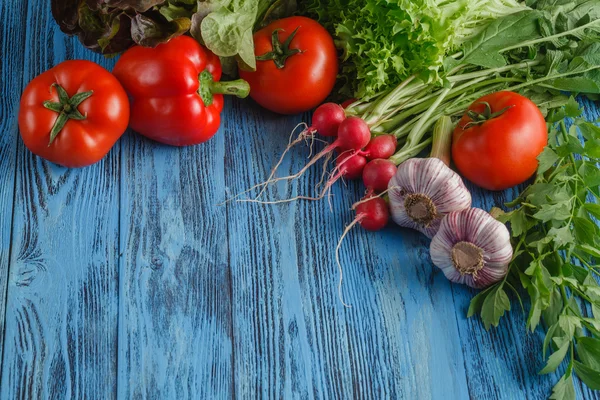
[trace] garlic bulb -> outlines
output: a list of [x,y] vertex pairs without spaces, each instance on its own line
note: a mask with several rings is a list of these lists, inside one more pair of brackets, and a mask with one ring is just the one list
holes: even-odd
[[430,238],[434,236],[437,231],[444,216],[450,212],[466,209],[471,206],[471,195],[465,186],[460,176],[439,159],[433,158],[416,158],[408,160],[399,165],[397,172],[388,185],[391,216],[396,224],[418,230]]
[[443,220],[437,233],[432,240],[430,247],[430,252],[433,263],[440,268],[449,280],[476,288],[482,288],[500,280],[506,275],[513,253],[508,229],[504,224],[498,221],[485,211],[477,208],[472,208],[449,213]]

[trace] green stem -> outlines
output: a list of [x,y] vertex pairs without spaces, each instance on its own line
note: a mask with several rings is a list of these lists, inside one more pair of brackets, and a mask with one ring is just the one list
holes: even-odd
[[596,19],[591,21],[586,24],[570,30],[552,35],[519,43],[515,45],[504,48],[498,51],[503,54],[503,52],[518,48],[530,47],[538,43],[547,42],[568,35],[572,35],[576,32],[582,31],[591,26],[600,22],[600,19]]
[[[361,116],[367,123],[371,127],[379,128],[380,131],[388,131],[399,124],[407,117],[428,108],[435,100],[434,98],[444,91],[444,88],[426,96],[427,100],[422,98],[412,103],[406,103],[403,99],[411,99],[411,96],[425,92],[428,86],[421,82],[411,82],[415,79],[414,75],[407,78],[400,84],[386,94],[373,101],[374,106]],[[493,75],[515,69],[520,69],[538,65],[540,61],[526,61],[501,67],[483,70],[457,75],[449,75],[447,78],[449,82],[453,83],[465,81],[471,81],[460,87],[460,90],[453,92],[450,98],[455,97],[470,90],[490,84],[500,82],[521,82],[523,81],[515,78],[495,78],[488,81],[482,82],[478,85],[473,84],[479,83],[478,79],[484,79]],[[418,108],[406,110],[398,115],[392,118],[390,116],[402,109],[413,106],[419,106]],[[394,106],[395,110],[389,111]]]
[[[480,77],[480,80],[476,80],[456,87],[446,96],[446,100],[453,99],[458,97],[470,91],[484,87],[487,89],[476,92],[468,97],[470,99],[474,97],[478,98],[485,94],[490,93],[501,87],[498,83],[517,82],[522,82],[522,80],[514,78],[497,78],[481,81],[484,77]],[[419,100],[422,102],[409,103],[405,107],[411,107],[384,122],[378,127],[373,130],[378,130],[388,131],[392,130],[410,116],[426,110],[435,102],[437,96],[443,91],[439,90]]]
[[[388,108],[393,102],[397,101],[400,96],[405,88],[414,80],[416,76],[412,75],[407,78],[387,95],[382,98],[377,104],[371,112],[370,115],[364,117],[365,122],[370,125],[378,121],[379,118],[386,112]],[[425,86],[424,84],[421,85]]]
[[55,102],[48,100],[42,103],[45,108],[59,114],[50,132],[50,137],[48,146],[49,148],[55,139],[70,119],[82,121],[86,119],[88,115],[84,115],[79,112],[78,107],[81,103],[93,95],[93,91],[81,92],[76,94],[72,97],[70,97],[64,88],[57,83],[53,83],[50,88],[51,91],[53,87],[57,92],[59,101]]
[[433,95],[425,96],[425,91],[421,91],[416,93],[410,97],[401,99],[404,101],[394,104],[395,108],[388,112],[385,116],[381,117],[378,121],[371,126],[371,131],[374,132],[381,131],[380,126],[391,121],[394,115],[402,110],[419,104],[426,100],[424,98],[429,98]]
[[451,91],[452,87],[443,90],[439,97],[436,100],[429,109],[420,116],[408,135],[405,143],[399,151],[390,158],[397,165],[410,158],[416,155],[432,141],[431,137],[421,143],[421,141],[431,125],[437,121],[434,115],[437,116],[436,112],[438,107],[442,102],[447,94]]
[[217,94],[234,95],[240,98],[244,98],[248,96],[250,91],[250,86],[245,80],[239,79],[232,81],[220,81],[216,82],[214,81],[210,83],[210,90],[212,94]]
[[535,61],[526,61],[519,63],[496,68],[488,69],[459,75],[447,76],[448,81],[453,82],[468,80],[484,76],[488,76],[493,75],[499,73],[506,72],[515,69],[521,69],[526,68],[537,65],[541,62],[539,61]]
[[407,136],[410,132],[412,128],[416,123],[419,119],[419,116],[417,115],[409,121],[399,127],[391,132],[397,139]]
[[[463,114],[464,112],[472,102],[485,95],[492,93],[502,87],[504,85],[495,85],[486,87],[486,89],[470,94],[460,99],[460,102],[453,106],[449,106],[445,111],[446,114],[449,115]],[[510,86],[509,88],[505,88],[505,90],[510,90]]]
[[240,98],[244,98],[248,96],[250,91],[250,85],[244,80],[240,79],[233,81],[228,81],[224,82],[218,81],[214,81],[212,74],[208,70],[204,70],[199,76],[199,86],[198,93],[202,99],[203,103],[207,107],[213,104],[213,94],[221,94],[234,95]]
[[551,75],[522,83],[522,84],[509,88],[514,91],[533,85],[546,81],[565,77],[573,75],[577,75],[582,74],[589,71],[600,69],[600,66],[593,66],[583,70],[577,70],[555,75]]
[[[561,120],[559,124],[562,136],[566,144],[568,141],[568,133],[565,122],[564,120]],[[569,156],[574,168],[575,168],[576,164],[576,161],[574,157],[573,153],[569,153]]]
[[430,137],[424,141],[416,146],[412,146],[408,148],[405,146],[398,152],[389,158],[393,162],[398,165],[407,160],[416,156],[428,146],[432,142],[432,138]]
[[568,298],[565,287],[562,284],[560,287],[561,295],[565,304],[567,304],[568,300]]
[[511,271],[513,265],[517,254],[521,247],[524,243],[525,239],[522,236],[518,243],[513,252],[513,257],[508,267],[507,272],[503,279],[503,282],[506,282],[508,276]]
[[283,69],[288,58],[294,55],[302,52],[302,50],[295,48],[290,48],[291,41],[293,40],[300,27],[299,25],[287,38],[284,42],[279,42],[279,32],[284,30],[280,28],[272,31],[272,51],[266,53],[256,57],[256,60],[263,61],[272,60],[278,69]]
[[578,259],[582,264],[597,275],[600,276],[600,272],[594,267],[585,260],[579,255],[576,253],[574,253],[573,256],[574,257]]
[[451,145],[453,126],[450,116],[443,116],[439,118],[434,127],[432,138],[432,149],[430,155],[430,157],[438,158],[448,166],[450,165],[451,155]]
[[407,140],[407,145],[415,145],[420,142],[426,131],[435,121],[435,120],[431,118],[434,113],[445,98],[451,90],[452,86],[443,90],[435,101],[427,111],[423,113],[419,120],[415,125],[409,134]]

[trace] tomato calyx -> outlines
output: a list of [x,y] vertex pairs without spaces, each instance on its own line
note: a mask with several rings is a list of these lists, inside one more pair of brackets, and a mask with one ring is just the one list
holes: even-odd
[[248,96],[250,92],[250,86],[245,80],[241,79],[233,81],[228,81],[224,82],[220,81],[215,81],[212,75],[208,70],[204,70],[198,77],[199,85],[198,93],[206,107],[212,105],[213,101],[213,94],[221,94],[234,95],[240,98],[244,98]]
[[471,127],[480,125],[489,120],[496,118],[500,116],[509,109],[513,107],[513,105],[508,106],[496,112],[492,113],[491,107],[488,102],[483,101],[477,104],[483,104],[485,108],[483,112],[479,113],[473,110],[467,111],[467,116],[472,120],[463,126],[463,131]]
[[273,50],[262,55],[256,57],[256,60],[263,61],[273,60],[273,61],[278,69],[283,69],[288,58],[303,51],[299,49],[290,49],[289,47],[291,42],[297,33],[300,27],[298,26],[288,37],[284,42],[280,42],[278,36],[278,31],[285,31],[280,28],[273,30],[272,35],[272,46]]
[[70,119],[77,120],[85,120],[88,116],[80,113],[77,107],[85,100],[92,96],[93,91],[81,92],[70,97],[64,88],[57,83],[53,83],[50,90],[55,87],[60,101],[56,102],[48,100],[43,102],[44,107],[59,114],[50,132],[50,138],[48,147],[52,144],[54,140]]

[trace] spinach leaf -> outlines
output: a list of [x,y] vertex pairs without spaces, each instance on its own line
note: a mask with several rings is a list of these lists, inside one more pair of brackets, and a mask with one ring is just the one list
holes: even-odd
[[514,46],[529,40],[540,38],[539,23],[540,14],[536,11],[532,10],[528,10],[512,14],[494,21],[488,27],[472,40],[464,44],[463,48],[464,58],[461,60],[463,64],[470,64],[488,68],[497,68],[506,65],[505,57],[501,53],[502,49]]

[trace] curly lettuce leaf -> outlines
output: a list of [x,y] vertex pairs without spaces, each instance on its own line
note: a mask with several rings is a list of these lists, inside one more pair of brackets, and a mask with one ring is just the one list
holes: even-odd
[[395,86],[410,75],[417,75],[426,82],[438,81],[446,57],[459,49],[462,44],[478,34],[495,18],[525,9],[523,5],[514,0],[483,0],[479,1],[459,0],[450,2],[442,0],[308,0],[299,4],[300,12],[316,18],[335,36],[336,44],[343,53],[341,76],[343,83],[341,95],[369,99],[382,90]]

